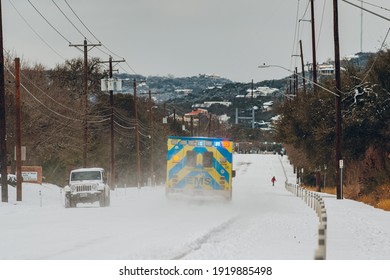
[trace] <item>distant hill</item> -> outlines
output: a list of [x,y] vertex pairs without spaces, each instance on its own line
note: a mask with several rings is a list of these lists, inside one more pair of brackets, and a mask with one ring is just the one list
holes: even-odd
[[[269,125],[276,114],[273,109],[279,101],[283,100],[283,93],[287,84],[287,78],[276,80],[270,80],[252,83],[237,83],[221,77],[210,75],[201,75],[189,77],[176,77],[146,76],[136,75],[120,74],[116,76],[123,81],[122,93],[126,93],[133,94],[133,80],[136,79],[137,83],[137,95],[141,98],[147,98],[150,90],[153,99],[155,103],[160,104],[164,103],[168,115],[173,113],[173,107],[175,109],[177,116],[181,116],[197,108],[202,108],[207,110],[209,114],[216,116],[225,116],[230,124],[235,124],[237,109],[240,118],[239,121],[240,126],[250,128],[252,127],[252,107],[255,111],[255,120],[256,124],[267,122],[266,126],[255,126],[260,130],[267,131]],[[252,87],[253,89],[253,99],[252,96]]]

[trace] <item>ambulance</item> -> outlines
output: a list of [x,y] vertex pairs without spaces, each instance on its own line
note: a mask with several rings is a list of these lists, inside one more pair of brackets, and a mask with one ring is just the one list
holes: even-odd
[[233,142],[229,139],[224,138],[194,137],[169,136],[168,140],[166,190],[166,196],[171,197],[177,195],[188,195],[194,197],[221,197],[231,201],[232,198],[232,179],[235,174],[232,168],[232,163]]

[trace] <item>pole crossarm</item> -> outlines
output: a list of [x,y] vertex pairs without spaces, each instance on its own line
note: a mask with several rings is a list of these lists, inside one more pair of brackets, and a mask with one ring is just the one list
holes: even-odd
[[[122,60],[112,60],[111,63],[119,63],[126,62],[126,60],[124,59],[120,59]],[[110,63],[110,61],[100,61],[97,63],[105,64],[106,63]]]
[[95,44],[89,44],[85,43],[87,44],[69,44],[69,47],[75,47],[81,50],[82,52],[83,50],[78,47],[91,47],[88,51],[92,50],[95,47],[102,46],[102,44],[101,43]]

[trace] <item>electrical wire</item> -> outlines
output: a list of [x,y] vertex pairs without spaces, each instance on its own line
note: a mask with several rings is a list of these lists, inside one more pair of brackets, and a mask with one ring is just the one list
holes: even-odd
[[128,130],[132,130],[136,128],[134,127],[130,127],[124,126],[115,121],[114,120],[114,124],[122,128]]
[[[114,52],[99,40],[95,35],[80,18],[75,11],[68,2],[67,0],[64,0],[66,4],[67,4],[69,8],[77,18],[80,22],[86,29],[98,42],[102,44],[102,47],[108,51],[109,52],[107,52],[103,50],[99,47],[97,47],[101,52],[109,56],[111,54],[116,57],[121,59],[125,59],[121,56],[117,54]],[[125,60],[125,63],[129,68],[135,75],[138,75],[136,71],[131,67],[129,63]],[[128,73],[129,72],[124,69],[121,69],[125,71],[124,72]]]
[[295,26],[294,37],[293,41],[293,45],[291,57],[290,64],[290,69],[292,68],[293,56],[296,52],[296,47],[297,43],[296,42],[298,29],[298,25],[299,21],[298,20],[299,14],[300,0],[296,1],[298,2],[296,15]]
[[[83,122],[85,120],[69,117],[64,115],[50,108],[44,104],[44,102],[39,99],[22,83],[21,82],[21,87],[37,102],[44,108],[52,113],[56,114],[55,115],[65,119],[79,122]],[[21,76],[23,77],[33,85],[41,92],[57,104],[61,105],[64,108],[73,111],[73,113],[78,113],[78,112],[74,110],[62,105],[56,101],[41,89],[34,83],[22,74]],[[90,115],[89,118],[94,117],[99,118],[94,120],[89,119],[88,118],[87,123],[101,123],[106,122],[110,120],[110,118],[103,118],[107,116],[98,116]],[[16,77],[15,76],[12,72],[7,66],[6,68],[7,70],[14,79]]]
[[[377,61],[379,56],[377,55],[374,60],[372,64],[362,80],[362,83],[364,83],[366,79],[367,79],[369,74],[372,70]],[[387,38],[388,37],[390,32],[390,27],[387,31],[387,32],[384,39],[378,52],[380,52],[385,46]]]
[[[36,101],[46,109],[56,115],[68,120],[76,121],[80,122],[82,120],[66,116],[59,113],[46,106],[43,102],[36,97],[25,87],[23,83],[21,83],[21,87]],[[14,79],[15,77],[15,76],[12,72],[7,66],[6,68],[7,70]]]
[[81,19],[76,13],[74,10],[67,1],[68,0],[64,0],[64,1],[67,5],[69,8],[80,22],[84,27],[95,39],[97,41],[100,43],[100,41],[91,31],[84,23]]
[[74,28],[85,38],[86,38],[86,37],[69,18],[63,11],[59,6],[54,0],[51,1],[54,3],[54,4],[63,15]]
[[370,3],[366,1],[360,0],[355,0],[362,3],[368,5],[381,9],[385,10],[386,11],[390,11],[390,9],[374,4]]
[[45,21],[52,29],[66,41],[70,44],[71,44],[70,40],[67,39],[63,34],[58,31],[58,29],[53,26],[45,17],[34,5],[30,0],[27,1],[30,3],[30,4],[35,10]]
[[321,36],[323,24],[324,21],[325,9],[327,1],[328,0],[324,0],[324,2],[322,10],[322,14],[321,19],[320,26],[317,39],[317,43],[316,48],[318,49]]
[[32,26],[20,12],[16,7],[12,1],[10,0],[8,0],[11,5],[22,19],[27,25],[41,41],[48,47],[56,54],[65,61],[67,59],[63,56],[58,52],[42,37]]

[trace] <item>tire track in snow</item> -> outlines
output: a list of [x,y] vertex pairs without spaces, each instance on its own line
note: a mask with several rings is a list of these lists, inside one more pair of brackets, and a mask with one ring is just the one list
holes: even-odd
[[184,245],[184,247],[189,247],[188,249],[170,259],[174,260],[179,260],[184,258],[188,255],[200,249],[201,249],[202,245],[208,242],[208,240],[216,234],[222,232],[226,229],[235,221],[237,217],[233,217],[219,225],[213,228],[203,235],[194,241],[187,245]]

